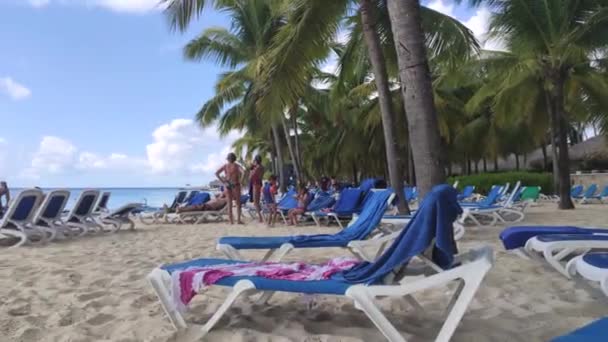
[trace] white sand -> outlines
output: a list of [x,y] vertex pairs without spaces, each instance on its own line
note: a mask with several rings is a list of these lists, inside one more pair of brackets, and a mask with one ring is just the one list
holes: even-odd
[[[145,279],[146,274],[159,264],[206,256],[220,256],[214,247],[217,238],[226,235],[277,235],[301,233],[336,232],[335,228],[300,227],[296,228],[267,228],[254,224],[237,227],[220,224],[148,227],[138,224],[138,231],[86,238],[50,244],[42,247],[28,247],[11,250],[0,248],[0,341],[182,341],[184,337],[175,334]],[[493,245],[496,255],[496,264],[486,279],[456,332],[453,341],[473,342],[482,341],[545,341],[608,314],[608,300],[598,289],[579,279],[569,281],[542,263],[526,261],[504,251],[497,237],[503,227],[470,229],[459,246],[462,251],[482,243]],[[315,297],[313,307],[309,308],[310,297],[288,294],[278,294],[271,300],[272,306],[258,306],[247,300],[239,301],[208,336],[207,341],[342,341],[384,341],[382,335],[373,327],[372,323],[347,300],[336,297]],[[442,322],[446,291],[441,289],[416,295],[427,309],[425,315],[415,312],[402,300],[382,301],[384,310],[397,327],[414,341],[431,340]],[[552,203],[529,210],[525,224],[553,224],[589,226],[608,226],[608,206],[593,205],[581,206],[576,211],[558,212]],[[197,296],[187,317],[189,322],[202,324],[220,304],[226,293],[226,289],[214,288],[205,295]],[[345,255],[345,251],[337,249],[310,249],[294,251],[287,260],[323,261],[332,256]],[[258,259],[262,254],[250,253]]]

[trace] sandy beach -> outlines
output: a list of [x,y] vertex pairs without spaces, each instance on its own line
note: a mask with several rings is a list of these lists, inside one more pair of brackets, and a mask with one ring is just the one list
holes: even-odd
[[[139,223],[136,231],[64,241],[39,247],[27,247],[10,250],[0,248],[0,336],[2,341],[118,341],[182,341],[185,337],[176,335],[144,277],[157,265],[204,256],[221,256],[214,248],[217,237],[228,235],[273,235],[336,232],[336,227],[268,228],[248,221],[245,226],[212,223],[195,226],[177,225],[145,226]],[[481,244],[489,244],[495,249],[496,263],[486,278],[454,336],[453,341],[473,342],[484,341],[545,341],[608,314],[608,300],[599,290],[581,279],[568,280],[542,263],[524,260],[503,250],[497,235],[505,227],[498,227],[475,229],[469,228],[459,247],[462,251]],[[248,299],[238,302],[205,340],[211,341],[333,341],[337,342],[384,341],[383,337],[367,318],[345,298],[303,296],[283,293],[273,297],[270,306],[258,306]],[[426,307],[426,313],[416,312],[402,300],[381,300],[385,313],[411,341],[432,340],[443,319],[447,289],[438,289],[417,294],[416,298]],[[608,222],[608,212],[603,205],[580,206],[574,211],[557,212],[554,204],[545,204],[528,210],[524,224],[572,225],[605,227]],[[201,324],[217,309],[226,293],[224,288],[213,288],[205,294],[195,298],[187,315],[188,322]],[[295,250],[286,260],[322,261],[334,256],[346,255],[345,250],[333,249]],[[251,258],[259,258],[261,254],[250,253]]]

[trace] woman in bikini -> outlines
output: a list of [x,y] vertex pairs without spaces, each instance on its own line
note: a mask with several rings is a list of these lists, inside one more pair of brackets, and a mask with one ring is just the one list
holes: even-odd
[[234,220],[232,210],[232,205],[233,201],[237,201],[236,205],[237,211],[237,224],[244,224],[241,220],[241,184],[243,173],[242,166],[236,163],[236,155],[233,153],[229,153],[227,157],[227,163],[217,170],[216,175],[217,179],[221,181],[225,187],[225,192],[228,198],[228,211],[230,224],[234,224]]

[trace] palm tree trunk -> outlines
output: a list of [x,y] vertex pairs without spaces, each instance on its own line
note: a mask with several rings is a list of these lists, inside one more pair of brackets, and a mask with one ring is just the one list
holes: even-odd
[[487,164],[487,160],[484,156],[482,160],[483,162],[483,172],[486,173],[488,172]]
[[519,155],[516,153],[514,153],[516,165],[516,171],[519,171],[520,169],[520,164]]
[[559,165],[558,148],[557,137],[559,129],[557,120],[554,119],[554,111],[555,113],[554,103],[549,92],[545,92],[545,97],[547,105],[547,109],[549,113],[550,117],[550,131],[551,141],[552,163],[553,187],[553,194],[559,194],[559,186],[560,182],[559,175]]
[[493,161],[494,167],[494,171],[497,172],[499,171],[498,158],[496,157],[494,157]]
[[277,166],[279,175],[281,191],[285,194],[287,187],[284,169],[283,162],[282,151],[281,147],[279,134],[279,130],[276,123],[272,123],[272,131],[273,139],[276,151],[277,159]]
[[353,185],[359,184],[358,183],[358,170],[356,162],[353,162],[352,165]]
[[474,163],[475,174],[479,174],[479,161],[477,160],[475,160]]
[[290,118],[292,122],[292,126],[294,131],[294,135],[295,149],[297,162],[300,168],[300,171],[303,172],[302,168],[302,164],[301,151],[299,137],[297,118],[298,108],[296,105],[295,108],[290,114]]
[[402,89],[407,117],[410,137],[415,165],[417,184],[422,198],[435,185],[445,183],[445,175],[441,157],[441,141],[438,126],[437,116],[434,104],[432,85],[425,47],[424,33],[421,26],[420,7],[419,0],[388,0],[388,6],[398,60],[400,78],[402,82]]
[[554,85],[551,91],[551,98],[553,104],[551,112],[552,125],[555,129],[557,133],[557,144],[559,149],[558,162],[558,167],[559,189],[558,193],[560,197],[559,209],[574,209],[574,205],[570,196],[570,179],[568,135],[568,125],[566,121],[564,103],[564,77],[563,72],[558,71],[550,73],[550,79]]
[[400,212],[409,214],[409,209],[404,195],[403,186],[404,180],[400,173],[400,167],[401,163],[400,158],[397,153],[398,146],[395,131],[395,113],[392,104],[390,89],[384,56],[382,50],[379,37],[375,26],[372,0],[360,0],[361,18],[363,26],[363,33],[378,92],[378,96],[381,112],[385,145],[386,159],[391,187],[395,190],[396,195],[398,199],[398,208]]
[[546,172],[548,169],[548,162],[547,147],[545,142],[543,141],[541,145],[541,149],[543,157],[543,170]]
[[298,163],[296,155],[294,149],[290,134],[289,129],[287,126],[286,120],[284,115],[281,115],[281,121],[283,128],[285,137],[287,142],[288,148],[292,162],[296,179],[296,184],[299,184],[302,180],[300,176],[300,172]]

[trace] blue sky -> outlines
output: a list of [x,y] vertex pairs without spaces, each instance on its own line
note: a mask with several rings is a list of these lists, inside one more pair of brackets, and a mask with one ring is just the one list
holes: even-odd
[[[0,177],[15,186],[176,186],[207,183],[222,161],[237,133],[221,139],[212,127],[203,131],[191,122],[194,114],[213,93],[213,86],[220,69],[210,62],[191,63],[182,58],[181,47],[197,33],[210,26],[229,26],[229,20],[221,14],[210,10],[184,34],[172,33],[156,4],[158,0],[0,0]],[[487,10],[453,6],[449,0],[432,0],[429,6],[454,16],[467,23],[476,34],[482,35],[487,26]]]

